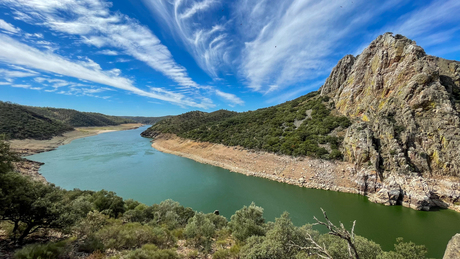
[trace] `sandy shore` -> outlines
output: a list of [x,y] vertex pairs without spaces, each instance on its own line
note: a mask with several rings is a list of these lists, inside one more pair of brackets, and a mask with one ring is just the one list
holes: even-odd
[[[109,132],[134,129],[141,127],[144,124],[135,123],[131,124],[123,124],[114,126],[94,127],[79,127],[72,131],[64,133],[63,135],[54,137],[48,140],[36,140],[32,139],[18,140],[9,140],[11,150],[23,156],[27,156],[39,153],[53,150],[62,145],[68,144],[76,139],[100,134]],[[43,182],[47,182],[45,178],[39,173],[39,169],[42,163],[25,159],[25,160],[15,164],[16,170],[22,174],[30,177],[35,180]]]

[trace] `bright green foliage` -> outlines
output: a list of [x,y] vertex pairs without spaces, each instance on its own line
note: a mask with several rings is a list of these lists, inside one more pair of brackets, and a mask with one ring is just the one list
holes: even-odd
[[[219,111],[207,114],[202,112],[191,112],[164,120],[151,127],[142,135],[154,137],[158,133],[173,133],[181,137],[208,142],[219,143],[229,146],[242,146],[246,148],[296,156],[306,155],[326,159],[342,159],[339,149],[342,139],[330,133],[337,128],[344,130],[352,123],[345,117],[340,117],[330,114],[334,104],[326,97],[319,97],[317,91],[297,99],[276,106],[243,113],[233,113],[226,111]],[[319,145],[329,145],[331,152]]]
[[181,258],[179,256],[174,250],[170,249],[161,250],[156,247],[157,246],[151,244],[147,244],[147,245],[142,246],[142,248],[127,252],[124,253],[123,256],[119,257],[113,257],[113,259],[119,258],[128,259],[177,259]]
[[188,238],[195,247],[208,251],[211,249],[212,239],[215,235],[216,227],[212,222],[205,214],[199,212],[194,215],[194,217],[190,218],[185,230],[184,235]]
[[238,240],[243,241],[252,236],[261,236],[265,234],[265,228],[263,214],[263,208],[256,206],[253,202],[249,207],[245,206],[240,210],[236,211],[234,215],[231,217],[231,221],[229,222],[229,226],[232,231],[234,237]]
[[19,250],[14,254],[14,258],[19,259],[55,259],[61,256],[65,253],[68,248],[67,246],[69,241],[68,240],[62,241],[54,243],[40,244],[34,244],[28,245]]
[[120,250],[121,249],[127,249],[138,248],[145,244],[154,244],[160,247],[170,247],[175,241],[171,235],[161,228],[144,225],[140,223],[134,223],[120,224],[121,222],[116,224],[107,226],[95,233],[95,237],[99,239],[104,244],[104,248],[107,249],[111,248]]
[[17,139],[24,139],[28,138],[41,139],[49,139],[54,136],[59,135],[65,132],[74,129],[70,126],[48,118],[42,115],[40,115],[26,108],[26,107],[10,103],[0,102],[0,134],[5,134],[8,138]]

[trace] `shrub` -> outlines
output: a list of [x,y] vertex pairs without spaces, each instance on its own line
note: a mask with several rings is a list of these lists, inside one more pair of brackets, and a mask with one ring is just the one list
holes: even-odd
[[168,233],[161,228],[157,227],[152,227],[147,225],[143,225],[139,223],[128,223],[123,225],[117,224],[108,226],[98,231],[95,235],[104,245],[105,249],[113,248],[118,250],[127,249],[138,248],[145,244],[154,244],[160,247],[168,247],[175,243],[174,238]]
[[203,250],[208,251],[211,249],[212,239],[215,234],[216,227],[206,215],[200,212],[197,212],[194,217],[190,219],[185,229],[184,233],[188,240],[192,242],[196,247],[201,247]]
[[180,258],[178,254],[174,250],[170,249],[161,250],[156,247],[157,246],[151,244],[147,244],[147,245],[142,246],[142,248],[134,250],[134,251],[125,252],[121,257],[116,257],[114,258],[133,259],[176,259]]
[[261,236],[265,234],[263,212],[263,208],[257,206],[253,203],[248,207],[244,206],[241,210],[236,211],[234,215],[231,217],[231,221],[229,222],[229,226],[232,231],[233,236],[238,240],[243,241],[247,239],[248,237],[256,235],[257,236]]
[[36,258],[45,259],[54,259],[58,258],[66,253],[68,247],[67,246],[70,240],[60,241],[61,242],[42,244],[34,244],[28,245],[17,251],[13,256],[17,259],[38,259]]

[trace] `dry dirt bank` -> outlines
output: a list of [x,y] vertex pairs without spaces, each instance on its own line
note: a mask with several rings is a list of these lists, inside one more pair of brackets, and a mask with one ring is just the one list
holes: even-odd
[[[23,156],[27,156],[39,153],[53,150],[62,145],[68,144],[74,140],[80,138],[96,135],[103,133],[117,131],[135,129],[144,125],[137,123],[133,123],[131,124],[123,124],[114,126],[94,127],[79,127],[72,131],[64,133],[63,135],[54,137],[48,140],[37,140],[33,139],[17,140],[9,140],[11,150]],[[25,160],[15,164],[16,170],[24,175],[28,175],[33,179],[46,183],[46,179],[38,172],[42,163],[25,159]]]
[[336,162],[310,158],[296,158],[268,153],[251,151],[240,147],[228,147],[220,144],[206,143],[183,139],[171,134],[161,134],[154,139],[152,146],[159,151],[189,158],[201,163],[209,164],[247,175],[261,177],[277,181],[309,188],[329,190],[366,195],[373,202],[389,205],[401,205],[418,210],[428,210],[433,207],[442,207],[460,211],[458,203],[460,199],[460,182],[458,178],[450,178],[428,179],[415,175],[397,175],[389,173],[384,173],[382,182],[377,172],[361,168],[357,168],[352,164],[344,162]]

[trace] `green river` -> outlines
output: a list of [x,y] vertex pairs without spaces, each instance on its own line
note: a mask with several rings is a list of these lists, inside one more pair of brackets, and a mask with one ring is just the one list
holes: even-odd
[[[32,155],[29,159],[46,163],[39,170],[47,180],[66,189],[78,188],[92,190],[104,189],[114,191],[125,199],[131,198],[149,205],[168,199],[172,199],[179,202],[183,205],[206,213],[218,210],[228,218],[237,210],[253,202],[265,209],[264,214],[266,219],[272,221],[282,213],[288,211],[294,223],[298,225],[314,222],[313,216],[322,217],[320,207],[326,210],[330,219],[336,222],[341,221],[348,227],[356,220],[356,233],[381,244],[383,249],[388,250],[392,249],[397,237],[404,237],[404,240],[426,245],[431,257],[441,258],[449,239],[456,233],[460,233],[460,213],[448,210],[425,212],[417,211],[400,206],[389,207],[369,202],[366,197],[358,195],[303,188],[259,178],[246,176],[217,167],[198,163],[192,160],[160,152],[151,147],[150,140],[139,136],[147,127],[143,127],[135,130],[112,132],[75,140],[71,143],[60,147],[53,151]],[[326,229],[317,228],[322,232]]]

